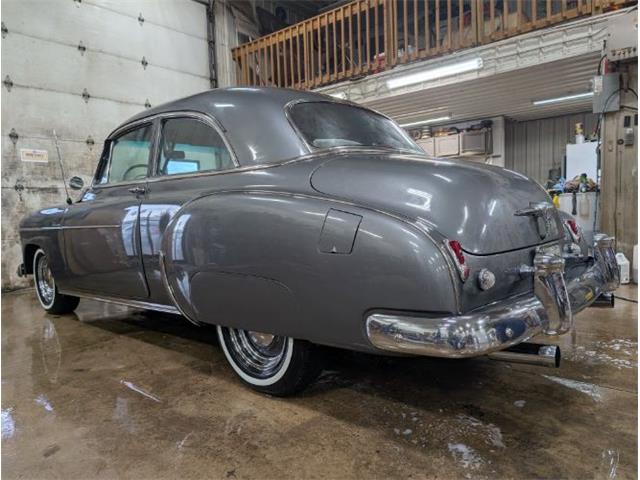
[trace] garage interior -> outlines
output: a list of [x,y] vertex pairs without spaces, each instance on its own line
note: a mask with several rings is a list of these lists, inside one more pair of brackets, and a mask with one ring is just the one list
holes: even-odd
[[[638,330],[637,290],[637,4],[626,0],[359,0],[355,1],[217,0],[55,0],[7,0],[2,2],[2,476],[17,478],[637,478]],[[550,339],[563,350],[563,362],[558,370],[480,358],[463,360],[379,357],[327,348],[328,364],[318,380],[297,397],[281,399],[258,394],[242,386],[225,363],[214,329],[193,326],[182,318],[83,299],[74,315],[47,315],[40,307],[30,279],[16,274],[22,257],[18,224],[27,213],[66,201],[65,184],[74,175],[90,185],[106,136],[124,120],[145,109],[204,90],[232,86],[272,86],[315,91],[373,108],[397,121],[429,155],[500,166],[531,177],[549,191],[557,207],[574,215],[584,231],[602,231],[614,236],[623,279],[612,306],[604,301],[577,316],[572,334]]]

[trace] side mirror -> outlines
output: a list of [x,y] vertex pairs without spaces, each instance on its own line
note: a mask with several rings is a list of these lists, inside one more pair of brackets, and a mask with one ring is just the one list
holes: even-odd
[[83,179],[77,176],[73,176],[69,181],[69,187],[74,190],[80,190],[84,187],[84,183]]

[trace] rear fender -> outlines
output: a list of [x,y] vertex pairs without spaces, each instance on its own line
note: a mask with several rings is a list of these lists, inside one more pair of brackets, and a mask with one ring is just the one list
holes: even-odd
[[[174,217],[165,234],[162,245],[167,283],[179,308],[193,321],[279,334],[326,344],[365,349],[371,348],[364,331],[364,314],[371,309],[447,312],[455,310],[456,300],[449,268],[439,248],[422,232],[408,223],[383,213],[323,198],[267,192],[230,192],[203,197],[188,204]],[[346,219],[346,228],[340,229],[340,219]]]

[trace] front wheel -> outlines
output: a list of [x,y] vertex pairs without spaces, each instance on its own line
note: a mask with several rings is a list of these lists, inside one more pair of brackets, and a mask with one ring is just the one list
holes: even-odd
[[79,298],[74,296],[64,295],[59,292],[49,266],[49,260],[43,249],[38,249],[34,256],[33,263],[33,271],[35,286],[37,297],[42,306],[48,313],[55,314],[63,314],[73,312],[79,303]]
[[276,396],[287,396],[298,392],[304,388],[316,378],[322,369],[321,354],[318,347],[306,341],[293,339],[288,337],[218,326],[217,330],[220,343],[228,362],[241,379],[252,388],[258,391]]

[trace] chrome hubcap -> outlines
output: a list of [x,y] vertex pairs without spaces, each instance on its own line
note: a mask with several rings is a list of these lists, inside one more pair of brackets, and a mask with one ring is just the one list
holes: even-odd
[[229,349],[233,350],[235,361],[241,369],[252,376],[259,378],[268,378],[274,374],[279,370],[287,352],[287,341],[286,337],[265,333],[228,328],[224,331],[224,339]]
[[249,337],[253,344],[259,347],[267,347],[275,340],[275,336],[271,334],[252,331],[248,332]]
[[45,255],[41,255],[37,263],[36,284],[39,294],[43,302],[47,305],[51,304],[53,301],[55,293],[55,283],[48,264],[48,260]]

